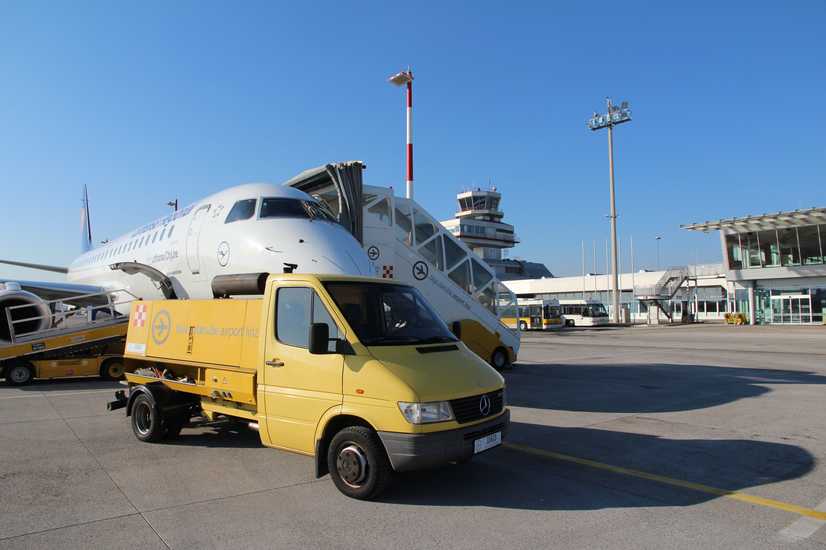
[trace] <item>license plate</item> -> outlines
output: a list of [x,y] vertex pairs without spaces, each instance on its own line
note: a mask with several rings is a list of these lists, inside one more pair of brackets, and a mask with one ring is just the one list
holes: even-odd
[[476,440],[475,443],[474,453],[478,453],[486,450],[501,444],[501,432],[498,432]]

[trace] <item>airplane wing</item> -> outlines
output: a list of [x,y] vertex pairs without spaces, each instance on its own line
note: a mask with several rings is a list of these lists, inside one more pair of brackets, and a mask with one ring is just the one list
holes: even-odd
[[19,262],[4,260],[0,259],[0,263],[22,267],[58,273],[67,274],[69,269],[65,267],[52,266]]

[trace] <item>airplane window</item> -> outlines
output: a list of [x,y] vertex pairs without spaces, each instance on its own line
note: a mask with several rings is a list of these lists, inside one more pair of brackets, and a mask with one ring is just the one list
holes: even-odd
[[139,249],[142,246],[144,238],[142,237],[140,240],[139,244],[138,245]]
[[303,203],[305,202],[298,199],[270,198],[263,198],[260,213],[260,218],[300,218],[311,219],[312,217],[310,213]]
[[167,235],[167,238],[171,238],[171,236],[175,226],[173,226],[175,225],[171,226]]
[[256,199],[248,199],[237,201],[230,211],[225,221],[225,224],[231,223],[237,221],[249,219],[254,215],[255,211]]
[[157,237],[157,232],[156,231],[153,237],[152,242],[153,243],[154,243]]
[[165,228],[161,231],[160,238],[159,240],[163,240],[165,231],[167,230]]

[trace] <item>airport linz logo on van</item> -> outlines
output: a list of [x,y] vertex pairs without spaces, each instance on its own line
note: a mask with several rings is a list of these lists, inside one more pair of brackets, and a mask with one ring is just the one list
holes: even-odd
[[165,310],[161,310],[153,319],[152,328],[152,338],[156,344],[161,345],[166,341],[170,334],[171,322],[169,313]]
[[487,395],[483,395],[480,401],[480,411],[484,417],[490,413],[491,407],[490,401]]

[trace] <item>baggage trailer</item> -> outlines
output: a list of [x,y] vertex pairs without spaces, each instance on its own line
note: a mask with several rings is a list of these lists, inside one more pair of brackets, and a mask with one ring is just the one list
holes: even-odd
[[99,298],[106,305],[84,308],[68,306],[61,300],[45,301],[8,307],[3,325],[4,332],[0,341],[0,372],[9,384],[19,386],[27,384],[37,378],[54,378],[98,375],[107,380],[121,379],[123,374],[123,349],[128,326],[128,316],[115,314],[115,306],[105,293],[85,296],[80,298]]

